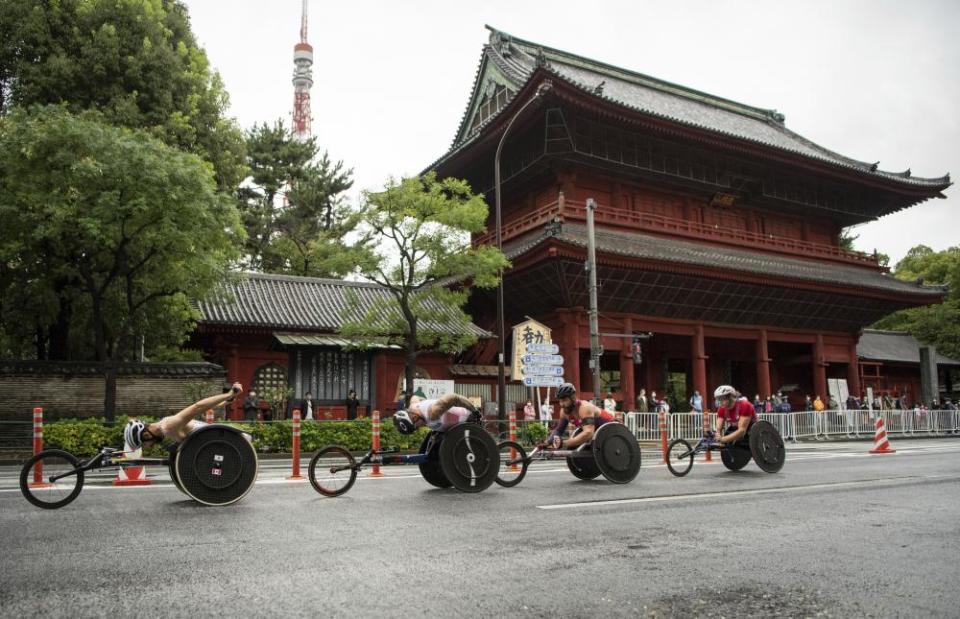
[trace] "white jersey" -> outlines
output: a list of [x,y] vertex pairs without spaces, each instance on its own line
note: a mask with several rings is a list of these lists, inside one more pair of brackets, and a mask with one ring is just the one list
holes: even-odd
[[416,404],[416,412],[422,416],[427,425],[430,430],[439,431],[446,430],[455,425],[466,421],[470,417],[470,412],[466,409],[462,407],[456,406],[451,407],[435,420],[430,421],[429,410],[438,400],[434,399],[429,400],[422,400]]

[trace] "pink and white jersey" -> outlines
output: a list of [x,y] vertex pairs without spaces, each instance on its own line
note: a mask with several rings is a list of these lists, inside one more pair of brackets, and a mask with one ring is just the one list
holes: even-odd
[[431,421],[429,417],[429,409],[436,403],[436,399],[430,400],[422,400],[416,404],[416,412],[420,414],[427,423],[427,427],[432,430],[443,431],[448,429],[459,423],[466,422],[470,415],[469,411],[463,407],[453,406],[443,413],[437,420]]

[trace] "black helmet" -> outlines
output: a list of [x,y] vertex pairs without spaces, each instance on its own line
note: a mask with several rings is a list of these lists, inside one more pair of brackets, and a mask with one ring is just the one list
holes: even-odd
[[402,434],[411,434],[417,429],[408,412],[404,410],[398,410],[393,417],[393,423],[398,432]]
[[566,382],[557,388],[556,396],[558,399],[563,398],[574,398],[576,394],[576,389],[572,383]]

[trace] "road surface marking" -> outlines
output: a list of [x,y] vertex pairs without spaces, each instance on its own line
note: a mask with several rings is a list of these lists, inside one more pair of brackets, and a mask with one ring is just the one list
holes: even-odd
[[579,508],[642,503],[659,503],[695,499],[795,492],[831,488],[886,484],[910,481],[919,481],[948,479],[960,481],[960,477],[945,476],[910,476],[815,484],[746,490],[734,490],[719,492],[700,493],[683,495],[671,495],[624,499],[602,500],[560,504],[538,505],[538,509],[549,510]]

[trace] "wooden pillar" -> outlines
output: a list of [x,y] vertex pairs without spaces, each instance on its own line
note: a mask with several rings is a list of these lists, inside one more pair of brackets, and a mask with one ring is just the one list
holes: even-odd
[[712,399],[708,397],[706,373],[706,361],[705,348],[704,327],[702,323],[697,323],[694,333],[691,339],[691,358],[693,385],[694,390],[699,391],[704,405],[704,409],[709,409],[712,405]]
[[[623,411],[629,411],[634,409],[636,400],[635,381],[635,376],[632,349],[632,340],[628,340],[624,339],[624,344],[621,348],[620,365],[621,377],[621,390],[623,398]],[[633,333],[632,319],[628,317],[625,322],[625,329],[626,333]]]
[[768,350],[768,335],[766,329],[760,329],[756,343],[757,383],[758,392],[762,399],[771,395],[770,360]]
[[849,347],[849,360],[847,373],[848,391],[859,399],[861,397],[862,387],[860,379],[859,362],[857,352],[857,344],[855,340]]
[[825,403],[829,401],[829,394],[827,390],[827,382],[825,369],[826,365],[824,353],[824,347],[822,334],[817,333],[813,348],[813,373],[815,397],[818,394]]

